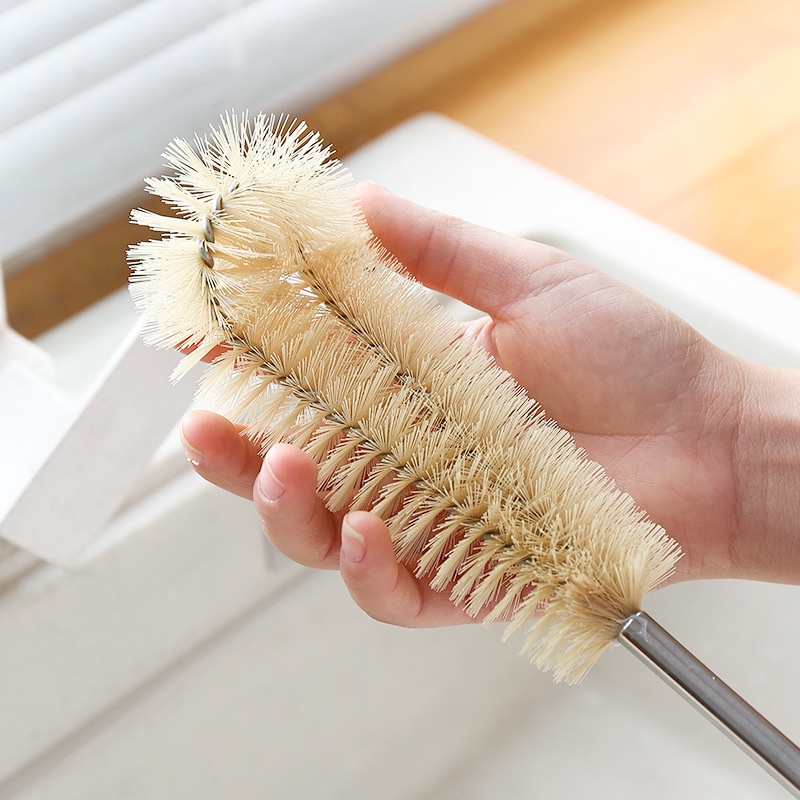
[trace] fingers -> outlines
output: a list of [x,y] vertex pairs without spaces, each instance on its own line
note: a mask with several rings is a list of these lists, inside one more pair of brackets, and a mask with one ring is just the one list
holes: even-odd
[[268,452],[254,488],[254,501],[265,533],[275,546],[288,557],[305,566],[340,570],[351,596],[364,611],[377,620],[406,627],[422,627],[464,623],[471,619],[451,603],[446,594],[435,592],[423,581],[418,581],[406,566],[397,563],[388,530],[381,519],[367,512],[353,512],[345,516],[340,528],[337,518],[328,511],[316,493],[317,467],[309,455],[289,445],[277,444]]
[[429,627],[470,622],[471,618],[453,605],[446,594],[433,591],[426,583],[415,578],[408,568],[396,561],[387,528],[378,517],[367,512],[352,512],[343,519],[341,535],[340,571],[353,599],[364,611],[377,620],[406,627]]
[[339,539],[338,530],[333,517],[316,494],[317,467],[312,458],[301,450],[286,444],[279,443],[272,447],[266,456],[254,486],[252,495],[264,532],[273,544],[288,557],[303,565],[318,568],[333,569],[339,567]]
[[317,466],[309,456],[296,448],[283,444],[276,444],[263,460],[252,442],[241,435],[241,429],[223,417],[206,411],[191,411],[185,417],[181,426],[181,437],[188,456],[198,474],[210,482],[244,498],[253,500],[266,536],[287,556],[303,565],[324,568],[337,568],[339,560],[339,534],[333,518],[316,495]]
[[444,293],[498,318],[521,300],[553,283],[559,283],[586,269],[561,251],[531,241],[505,235],[417,205],[370,182],[357,186],[356,197],[372,231],[385,247],[418,279],[430,288]]
[[352,512],[339,524],[337,518],[328,511],[316,493],[317,466],[309,455],[289,445],[277,444],[268,452],[254,488],[254,500],[265,534],[281,552],[298,563],[309,567],[339,569],[352,597],[363,610],[377,620],[407,627],[420,627],[463,623],[471,619],[453,606],[446,594],[434,592],[425,582],[417,580],[407,568],[397,562],[386,525],[376,516],[366,512]]
[[340,527],[337,518],[328,511],[316,493],[317,465],[305,452],[286,444],[275,444],[262,461],[255,446],[240,434],[241,429],[222,417],[207,411],[192,411],[184,418],[181,431],[184,446],[198,473],[212,483],[246,498],[252,498],[266,536],[285,555],[300,564],[315,568],[339,569],[352,597],[364,611],[377,620],[407,627],[423,627],[464,623],[472,620],[452,604],[446,594],[433,591],[425,582],[417,579],[408,568],[397,562],[387,528],[379,518],[366,512],[354,512],[346,516]]
[[223,417],[209,411],[190,411],[184,418],[181,425],[181,438],[188,457],[199,474],[208,481],[244,498],[252,498],[253,484],[261,466],[261,459],[254,444],[241,435],[241,429]]

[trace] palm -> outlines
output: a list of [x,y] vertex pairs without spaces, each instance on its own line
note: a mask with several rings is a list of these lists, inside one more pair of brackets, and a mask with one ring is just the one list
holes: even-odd
[[720,419],[708,420],[709,408],[714,408],[705,374],[709,345],[696,332],[673,315],[624,286],[568,258],[554,267],[551,285],[507,308],[495,309],[494,316],[474,323],[471,333],[506,368],[560,425],[571,432],[579,445],[611,475],[657,521],[682,543],[688,553],[679,566],[679,577],[689,577],[701,563],[705,574],[726,570],[731,520],[719,516],[718,509],[731,508],[731,441],[723,436],[703,437],[709,422],[721,431]]

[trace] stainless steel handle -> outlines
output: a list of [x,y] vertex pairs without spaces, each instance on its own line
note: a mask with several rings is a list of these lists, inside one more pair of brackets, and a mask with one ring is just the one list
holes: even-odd
[[623,620],[618,640],[689,701],[708,716],[716,725],[796,796],[800,798],[800,749],[733,691],[646,613],[639,611]]

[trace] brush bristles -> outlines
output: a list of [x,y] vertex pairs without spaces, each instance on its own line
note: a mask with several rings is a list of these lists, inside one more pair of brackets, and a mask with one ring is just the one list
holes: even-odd
[[373,510],[386,520],[399,557],[470,614],[508,622],[507,635],[525,629],[525,649],[540,668],[553,670],[557,679],[578,680],[616,636],[621,620],[640,608],[643,595],[670,574],[679,555],[677,546],[622,493],[502,370],[465,338],[424,289],[372,241],[368,228],[351,206],[349,179],[341,166],[303,125],[263,116],[251,120],[227,116],[209,138],[174,142],[165,154],[174,175],[147,184],[179,213],[178,219],[134,211],[134,220],[165,235],[131,248],[132,296],[148,319],[145,338],[162,347],[193,346],[188,365],[225,343],[225,350],[210,365],[201,381],[200,400],[247,425],[247,433],[265,450],[279,439],[303,447],[319,464],[319,491],[332,511],[347,507]]

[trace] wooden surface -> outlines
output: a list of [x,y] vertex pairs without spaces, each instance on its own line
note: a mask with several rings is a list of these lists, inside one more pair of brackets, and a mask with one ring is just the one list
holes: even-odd
[[794,0],[612,0],[589,5],[550,24],[506,52],[455,92],[437,97],[436,105],[443,111],[561,173],[772,278],[800,291],[800,5]]
[[[592,189],[799,291],[800,285],[800,8],[796,0],[510,0],[316,108],[297,111],[343,154],[403,120],[428,109],[441,112]],[[37,261],[9,280],[7,288],[12,325],[30,337],[126,281],[125,248],[139,233],[127,223],[127,211],[86,236]]]

